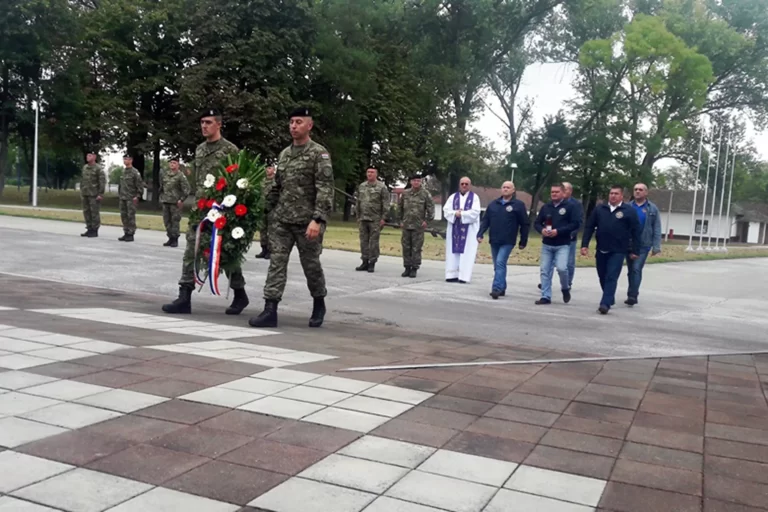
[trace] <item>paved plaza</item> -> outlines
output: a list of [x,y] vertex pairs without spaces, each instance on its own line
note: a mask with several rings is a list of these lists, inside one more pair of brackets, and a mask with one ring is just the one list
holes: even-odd
[[[194,315],[170,318],[158,311],[164,295],[172,295],[181,252],[155,247],[152,233],[138,233],[147,240],[127,247],[107,237],[85,241],[70,235],[70,225],[31,220],[29,232],[14,223],[29,220],[0,218],[0,234],[7,249],[0,270],[0,512],[178,511],[363,512],[605,512],[744,512],[768,510],[768,409],[762,383],[768,380],[768,355],[664,358],[680,353],[765,350],[766,294],[758,276],[768,268],[764,259],[650,267],[641,306],[598,317],[591,302],[582,300],[539,313],[534,306],[536,275],[531,269],[510,269],[511,297],[495,302],[484,296],[489,270],[478,265],[476,282],[455,296],[444,297],[439,264],[427,264],[419,279],[404,282],[391,277],[397,262],[386,262],[375,276],[348,273],[355,256],[327,251],[331,312],[323,329],[306,329],[307,300],[299,269],[294,267],[279,328],[268,331],[248,329],[244,318],[224,316],[225,299],[195,295]],[[633,361],[386,371],[349,373],[337,370],[359,366],[576,357],[610,353],[650,355],[658,358]],[[255,313],[265,264],[251,261],[245,268]],[[594,296],[593,269],[579,269],[577,287]]]

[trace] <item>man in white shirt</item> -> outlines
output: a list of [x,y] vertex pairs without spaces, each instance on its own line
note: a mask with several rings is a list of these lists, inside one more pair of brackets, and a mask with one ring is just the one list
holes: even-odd
[[467,177],[462,177],[459,184],[460,190],[449,197],[443,208],[444,216],[447,222],[446,241],[446,282],[470,283],[478,246],[477,236],[480,224],[481,206],[479,198],[471,190],[471,180]]

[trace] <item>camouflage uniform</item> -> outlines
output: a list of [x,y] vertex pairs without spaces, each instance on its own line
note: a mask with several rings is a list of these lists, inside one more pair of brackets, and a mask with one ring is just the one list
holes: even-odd
[[191,189],[188,181],[184,173],[180,171],[174,172],[169,170],[163,174],[160,189],[160,198],[163,208],[163,219],[167,234],[170,239],[177,239],[180,235],[180,222],[182,213],[177,204],[179,201],[183,201],[189,196]]
[[380,222],[385,219],[388,212],[389,198],[389,192],[385,184],[378,181],[370,184],[366,181],[358,186],[357,193],[356,213],[359,226],[359,232],[361,252],[361,259],[365,262],[374,263],[378,260],[380,250],[379,243],[381,227]]
[[[212,173],[226,156],[238,152],[238,148],[232,143],[222,137],[218,141],[210,143],[206,141],[202,143],[196,148],[195,157],[192,166],[196,184],[196,190],[199,195],[204,189],[203,185],[206,174]],[[189,224],[186,236],[186,245],[183,258],[182,275],[179,281],[180,286],[194,287],[194,250],[197,225]],[[228,275],[230,286],[233,290],[245,289],[245,281],[240,268]]]
[[[289,257],[294,245],[298,247],[300,259],[312,298],[323,298],[327,294],[324,275],[320,260],[325,223],[331,211],[334,191],[333,171],[330,156],[323,146],[311,140],[306,145],[288,147],[280,153],[274,184],[267,198],[266,207],[271,213],[273,222],[270,226],[270,241],[271,261],[264,289],[264,298],[268,301],[280,302],[285,287]],[[306,228],[313,219],[320,222],[320,235],[314,240],[310,241],[305,238]]]
[[275,181],[274,177],[270,179],[265,177],[262,192],[264,204],[264,215],[262,225],[260,231],[260,244],[263,250],[269,251],[269,232],[271,212],[268,209],[266,205],[267,198],[272,188],[274,187]]
[[103,195],[106,187],[106,178],[101,168],[98,164],[85,164],[82,169],[82,176],[80,185],[83,213],[86,226],[88,230],[97,231],[100,227],[100,202],[96,200],[97,196]]
[[134,235],[136,230],[136,205],[132,200],[141,196],[143,192],[144,184],[138,170],[132,167],[124,169],[120,180],[119,191],[119,202],[121,218],[122,223],[125,234],[130,235]]
[[404,267],[419,269],[421,262],[421,256],[424,239],[424,233],[423,222],[430,222],[434,217],[434,203],[429,193],[422,186],[418,191],[413,188],[404,191],[399,200],[398,209],[402,226],[402,234],[401,241]]

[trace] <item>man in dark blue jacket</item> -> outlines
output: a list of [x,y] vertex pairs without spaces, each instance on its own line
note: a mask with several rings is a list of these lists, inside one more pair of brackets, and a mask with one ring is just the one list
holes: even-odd
[[640,249],[641,230],[635,207],[623,202],[623,188],[619,186],[613,186],[610,190],[608,204],[603,204],[596,206],[586,225],[583,236],[581,252],[582,256],[587,256],[589,244],[592,236],[596,232],[597,245],[596,258],[596,266],[603,294],[598,310],[602,314],[607,314],[615,302],[615,294],[624,259],[628,258],[632,260],[637,259]]
[[529,224],[525,204],[521,201],[514,198],[515,186],[510,180],[502,184],[502,196],[488,205],[480,226],[477,239],[480,244],[484,235],[488,229],[494,267],[494,278],[490,295],[495,301],[500,296],[504,296],[507,287],[506,278],[508,259],[516,243],[518,232],[520,232],[520,250],[524,249],[527,245],[529,230]]
[[572,232],[578,229],[579,221],[577,212],[572,202],[565,200],[563,184],[556,184],[551,187],[551,201],[542,207],[534,224],[536,231],[542,234],[542,245],[540,261],[541,289],[541,298],[535,302],[539,305],[551,304],[552,292],[552,279],[553,267],[557,269],[564,301],[567,304],[571,299],[568,269],[568,258]]

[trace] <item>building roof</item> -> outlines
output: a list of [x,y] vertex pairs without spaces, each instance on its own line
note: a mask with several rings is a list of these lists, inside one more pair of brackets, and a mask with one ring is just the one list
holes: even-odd
[[[705,193],[702,189],[695,194],[695,191],[675,191],[660,189],[650,189],[648,195],[648,199],[657,205],[660,211],[666,212],[670,211],[670,198],[671,200],[671,213],[692,213],[695,195],[696,205],[696,212],[701,212],[704,207],[704,199]],[[710,212],[712,207],[713,195],[711,191],[707,195],[706,208],[706,212]],[[719,194],[715,194],[715,209],[716,215],[719,211],[720,205],[720,199]],[[727,202],[724,205],[724,212],[727,207]]]
[[[472,186],[470,190],[479,197],[482,207],[484,208],[493,201],[501,197],[502,193],[500,188],[482,187]],[[527,209],[530,209],[532,202],[532,195],[524,191],[518,190],[516,192],[516,198],[524,203]],[[444,205],[444,201],[441,195],[433,196],[433,201],[437,204]]]
[[739,203],[733,205],[732,210],[738,216],[740,221],[768,223],[768,204],[764,203],[757,203],[752,202],[748,203]]

